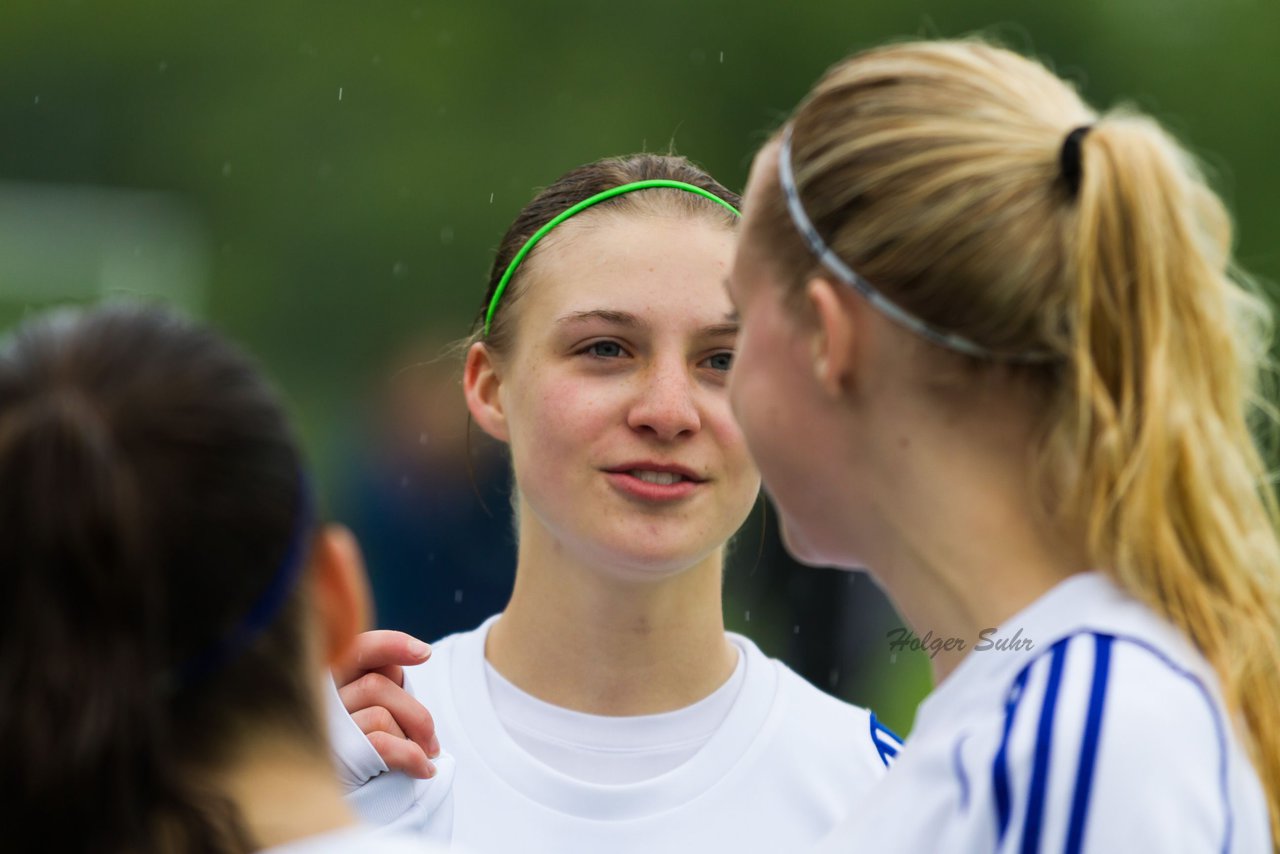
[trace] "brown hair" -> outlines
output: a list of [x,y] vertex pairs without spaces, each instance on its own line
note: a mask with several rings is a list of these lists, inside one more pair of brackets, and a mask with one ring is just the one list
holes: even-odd
[[[490,270],[488,285],[472,334],[463,346],[481,340],[497,354],[509,351],[514,332],[512,309],[537,269],[540,253],[537,247],[523,260],[504,293],[487,337],[482,337],[485,316],[495,291],[510,262],[532,235],[557,216],[574,205],[603,191],[637,181],[659,179],[682,181],[707,191],[736,207],[740,206],[740,198],[686,158],[672,155],[638,154],[624,157],[603,159],[570,170],[541,192],[522,209],[503,237]],[[650,189],[639,192],[628,193],[600,203],[577,215],[575,219],[610,214],[710,216],[732,228],[737,219],[721,206],[690,192],[674,189]]]
[[0,351],[0,675],[0,766],[17,782],[3,800],[1,824],[16,838],[38,839],[47,850],[239,852],[255,848],[240,817],[226,797],[203,782],[245,735],[277,727],[322,749],[325,742],[307,666],[305,602],[296,583],[277,618],[233,656],[214,662],[204,657],[229,638],[308,535],[298,524],[304,501],[301,456],[277,400],[249,360],[215,335],[156,308],[110,308],[83,313],[61,312],[24,323]]
[[[1185,632],[1218,672],[1229,708],[1241,715],[1252,757],[1267,793],[1274,837],[1280,841],[1280,567],[1276,503],[1261,455],[1250,433],[1251,418],[1268,410],[1258,392],[1270,330],[1270,312],[1232,265],[1230,217],[1189,156],[1155,121],[1123,108],[1098,117],[1066,83],[1032,60],[976,40],[897,44],[856,55],[830,69],[792,116],[793,162],[800,199],[818,231],[837,254],[905,311],[996,352],[1047,352],[1057,357],[1050,365],[1019,368],[1046,397],[1040,463],[1050,512],[1085,522],[1090,560]],[[788,285],[796,293],[816,262],[796,231],[776,182],[761,194],[760,235],[782,271],[799,272]],[[1059,159],[1069,131],[1091,124],[1081,143],[1082,177],[1077,189],[1063,173]],[[922,353],[980,370],[995,365],[922,343]]]

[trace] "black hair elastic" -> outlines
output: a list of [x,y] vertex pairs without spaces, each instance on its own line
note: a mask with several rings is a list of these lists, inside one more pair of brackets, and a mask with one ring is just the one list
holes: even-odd
[[1094,126],[1085,124],[1074,129],[1067,134],[1060,151],[1060,170],[1073,198],[1078,195],[1082,178],[1082,145],[1083,139]]

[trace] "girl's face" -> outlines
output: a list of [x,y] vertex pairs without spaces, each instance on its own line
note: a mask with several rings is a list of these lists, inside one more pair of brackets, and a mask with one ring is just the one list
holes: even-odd
[[849,434],[816,375],[815,333],[785,301],[786,287],[774,261],[763,252],[753,214],[764,182],[775,180],[776,142],[757,154],[744,199],[744,213],[735,258],[726,286],[740,316],[741,329],[730,395],[734,412],[779,512],[784,542],[793,555],[805,563],[850,566],[846,546],[851,518],[858,519],[857,508],[850,500]]
[[729,407],[726,387],[738,329],[722,283],[733,256],[733,233],[722,224],[701,219],[604,215],[569,221],[544,240],[518,303],[513,349],[496,363],[488,413],[467,384],[473,411],[484,428],[509,444],[522,502],[522,537],[538,524],[560,550],[633,578],[656,578],[688,568],[715,554],[744,521],[757,497],[760,481]]

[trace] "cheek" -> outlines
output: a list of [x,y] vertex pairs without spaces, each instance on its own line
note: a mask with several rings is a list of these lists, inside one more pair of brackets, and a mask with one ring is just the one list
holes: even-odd
[[512,451],[519,473],[563,469],[557,462],[575,451],[580,453],[601,420],[604,406],[581,382],[547,380],[525,385],[513,399],[509,418]]
[[724,456],[726,468],[745,483],[754,484],[754,488],[758,489],[759,474],[755,465],[744,433],[726,395],[708,418],[716,442]]
[[760,454],[759,444],[766,442],[769,425],[778,419],[776,399],[781,390],[775,388],[777,363],[781,356],[776,343],[769,341],[768,330],[756,328],[744,328],[739,339],[730,388],[730,399],[734,415],[753,453]]

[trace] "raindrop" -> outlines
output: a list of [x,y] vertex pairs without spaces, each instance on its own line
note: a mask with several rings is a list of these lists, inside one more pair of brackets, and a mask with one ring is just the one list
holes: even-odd
[[750,612],[748,609],[745,613],[745,621],[748,622],[750,621]]
[[838,686],[840,675],[840,668],[832,668],[829,674],[829,687],[834,688]]
[[342,101],[343,97],[343,87],[339,87],[338,90],[338,101]]
[[166,60],[159,62],[157,67],[159,73],[163,73],[167,71],[168,64]]
[[720,50],[719,55],[719,61],[722,65],[724,61],[724,52]]
[[232,169],[230,161],[225,161],[222,167],[222,175],[225,177],[229,177]]
[[396,277],[402,277],[408,274],[408,265],[402,261],[398,261],[393,265],[392,274]]
[[454,600],[455,604],[461,603],[463,596],[463,591],[460,589],[456,589],[454,595]]
[[494,196],[495,194],[491,192],[489,200],[489,203],[492,204],[494,200]]
[[889,661],[892,664],[896,664],[897,656],[897,652],[890,654]]
[[419,436],[419,445],[426,445],[428,440],[426,432],[421,432]]
[[38,105],[40,100],[40,96],[36,95],[34,98],[34,104]]
[[440,230],[440,237],[441,243],[446,245],[452,243],[454,238],[454,231],[452,227],[446,226]]
[[799,625],[794,625],[793,628],[793,634],[798,635],[800,631],[800,629]]

